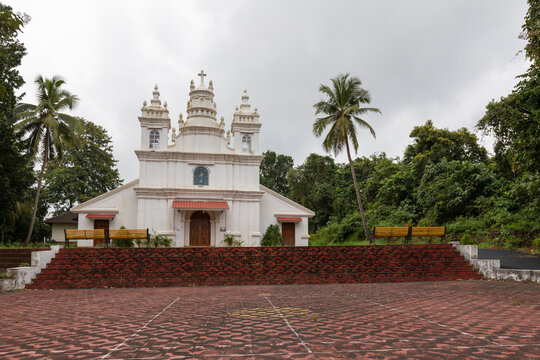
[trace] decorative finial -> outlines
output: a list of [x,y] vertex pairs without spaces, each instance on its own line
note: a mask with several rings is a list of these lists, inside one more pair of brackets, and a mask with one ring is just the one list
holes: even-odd
[[158,90],[158,86],[156,83],[154,89],[157,90]]
[[195,89],[194,80],[191,80],[190,86],[190,90],[193,91]]
[[228,130],[226,134],[227,134],[226,141],[227,139],[227,145],[230,145],[230,130]]
[[173,126],[172,131],[172,142],[175,142],[176,138],[176,130]]
[[164,107],[167,108],[167,103],[165,100],[164,105]]
[[258,109],[256,108],[254,108],[254,112],[257,113],[258,111]]
[[213,81],[211,79],[209,82],[209,90],[213,91],[214,89],[213,85]]
[[197,75],[201,78],[201,85],[204,85],[204,77],[208,75],[204,73],[204,70],[200,70],[202,71]]
[[147,106],[147,102],[145,99],[143,102],[143,107],[146,107]]

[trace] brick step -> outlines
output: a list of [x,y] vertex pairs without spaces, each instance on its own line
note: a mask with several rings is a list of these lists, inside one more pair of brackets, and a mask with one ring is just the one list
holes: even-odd
[[[122,256],[99,256],[83,257],[75,256],[71,257],[65,256],[56,258],[57,262],[91,262],[98,261],[103,262],[120,261],[124,261],[137,263],[142,261],[147,262],[159,261],[176,262],[271,262],[285,263],[286,262],[295,262],[289,257],[249,257],[245,256],[235,257],[194,257],[190,256],[182,257],[159,257],[151,258],[143,256],[135,256],[131,258]],[[345,261],[356,262],[364,260],[377,260],[410,259],[415,259],[425,261],[435,261],[441,259],[452,259],[461,258],[453,254],[440,254],[429,256],[402,254],[394,254],[377,256],[373,255],[367,256],[352,256],[345,258],[325,256],[298,256],[295,258],[307,261],[326,262],[330,261],[341,262]]]
[[298,275],[292,276],[269,277],[269,276],[247,279],[243,276],[235,277],[230,276],[224,277],[205,278],[201,277],[181,278],[164,279],[142,278],[127,279],[122,278],[95,280],[87,279],[77,279],[60,281],[56,280],[49,280],[43,281],[39,284],[30,285],[28,289],[71,288],[89,288],[112,287],[157,287],[180,286],[212,286],[235,285],[252,285],[259,284],[263,285],[284,284],[349,283],[397,282],[461,280],[479,280],[482,278],[475,272],[464,272],[453,274],[423,274],[419,276],[396,277],[380,275],[374,276],[368,276],[364,274],[334,274],[331,276],[302,276]]
[[[436,251],[423,249],[413,252],[408,247],[404,248],[385,250],[381,246],[381,249],[370,249],[363,251],[355,250],[325,250],[321,252],[297,251],[289,251],[263,252],[259,251],[239,252],[208,252],[202,249],[196,250],[189,248],[177,248],[164,252],[163,249],[79,249],[62,249],[58,255],[60,258],[66,256],[72,257],[77,256],[89,257],[96,256],[116,256],[120,255],[130,257],[138,255],[162,257],[200,257],[209,258],[213,257],[217,258],[250,256],[275,258],[280,256],[289,257],[292,255],[307,256],[319,256],[323,255],[347,258],[357,255],[369,255],[405,253],[430,255],[437,254],[455,254],[455,249],[440,249]],[[209,248],[214,250],[218,250],[222,248]],[[232,248],[223,248],[229,250]]]
[[404,268],[427,267],[447,267],[470,266],[469,262],[463,261],[453,261],[449,262],[432,262],[428,263],[422,262],[405,262],[379,263],[359,263],[345,264],[341,263],[335,264],[328,263],[324,264],[299,263],[288,265],[266,263],[254,264],[239,263],[235,264],[213,263],[191,264],[180,264],[176,263],[170,264],[157,263],[145,264],[124,264],[120,263],[112,264],[100,264],[84,263],[75,265],[63,264],[53,264],[47,267],[48,270],[69,271],[78,271],[82,269],[111,270],[117,271],[128,270],[138,270],[142,271],[160,269],[178,269],[184,271],[204,271],[207,269],[221,268],[234,269],[253,269],[253,271],[258,271],[263,268],[268,269],[274,268],[287,269],[311,269],[334,268],[356,268],[360,269],[375,268]]
[[[262,253],[224,253],[208,254],[202,251],[198,252],[188,251],[192,249],[174,249],[178,251],[174,251],[168,253],[160,252],[151,255],[151,257],[162,258],[164,257],[172,259],[191,258],[205,258],[203,259],[217,258],[221,259],[228,258],[248,257],[265,258],[290,258],[292,255],[304,257],[318,257],[322,256],[330,258],[334,257],[340,259],[371,256],[381,256],[392,257],[398,254],[406,254],[409,256],[428,257],[445,255],[450,256],[456,256],[455,251],[450,249],[440,250],[436,252],[430,251],[418,251],[412,254],[410,250],[400,249],[400,251],[372,251],[350,252],[345,255],[337,251],[324,251],[323,253],[313,254],[307,252],[266,254]],[[121,256],[128,258],[149,257],[151,253],[146,249],[96,249],[99,251],[77,251],[69,250],[62,250],[57,256],[58,259],[67,258],[91,258],[95,257],[108,258],[117,258]],[[124,253],[118,250],[129,250]],[[151,249],[155,251],[161,249]]]
[[424,267],[426,268],[417,268],[405,269],[401,268],[393,269],[363,269],[363,271],[354,270],[332,269],[309,272],[291,272],[269,271],[262,274],[255,274],[249,271],[230,271],[224,270],[208,271],[203,273],[175,271],[151,271],[134,272],[89,271],[67,272],[60,273],[55,271],[44,271],[38,275],[38,279],[42,280],[47,279],[51,280],[55,279],[59,280],[64,279],[79,279],[92,278],[96,279],[119,278],[134,278],[145,277],[162,279],[167,278],[199,277],[203,278],[205,277],[209,278],[219,276],[244,276],[249,275],[250,277],[265,276],[298,275],[313,276],[346,273],[349,274],[364,274],[368,275],[377,274],[390,274],[393,276],[407,276],[411,274],[436,273],[445,273],[454,274],[464,272],[476,272],[470,267],[462,267],[449,269]]
[[167,265],[161,264],[142,265],[142,264],[133,265],[121,264],[102,266],[91,264],[82,264],[79,266],[72,266],[66,265],[62,266],[55,264],[44,269],[43,273],[54,271],[54,273],[73,272],[104,272],[111,271],[115,272],[128,271],[170,271],[193,272],[203,272],[218,269],[226,271],[236,271],[240,270],[245,271],[259,271],[262,269],[276,269],[281,272],[288,270],[316,272],[322,269],[343,269],[348,271],[353,270],[386,269],[444,268],[449,268],[470,267],[470,264],[464,261],[455,262],[421,263],[363,264],[327,264],[323,265],[311,264],[298,264],[290,266],[262,264],[210,264],[198,265],[176,264]]

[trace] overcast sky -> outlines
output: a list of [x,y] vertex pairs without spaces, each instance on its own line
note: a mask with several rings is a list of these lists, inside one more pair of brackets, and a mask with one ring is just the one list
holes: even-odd
[[[312,135],[312,124],[315,118],[313,104],[321,98],[317,87],[340,73],[348,72],[359,77],[372,96],[372,106],[380,108],[383,115],[373,114],[365,117],[377,132],[377,140],[362,129],[358,156],[367,156],[375,152],[384,152],[391,156],[401,156],[410,140],[408,136],[413,127],[431,118],[435,125],[453,130],[464,126],[473,129],[489,101],[509,93],[516,82],[515,77],[525,71],[528,65],[521,50],[525,43],[518,38],[527,8],[526,0],[318,1],[55,1],[3,0],[16,10],[30,15],[32,19],[20,37],[28,50],[20,70],[27,83],[23,89],[28,94],[23,101],[35,103],[33,78],[38,74],[48,77],[58,74],[67,80],[67,89],[81,97],[80,106],[72,113],[105,127],[114,141],[114,152],[122,178],[127,182],[138,177],[138,162],[134,152],[141,144],[138,118],[143,101],[150,99],[154,84],[158,84],[162,100],[167,100],[173,127],[181,111],[185,115],[190,82],[202,68],[214,83],[218,117],[224,116],[228,129],[235,107],[240,104],[243,90],[247,89],[253,106],[257,107],[261,116],[261,152],[268,149],[295,157],[295,164],[301,164],[311,152],[322,154],[321,140]],[[343,153],[337,161],[346,161]]]

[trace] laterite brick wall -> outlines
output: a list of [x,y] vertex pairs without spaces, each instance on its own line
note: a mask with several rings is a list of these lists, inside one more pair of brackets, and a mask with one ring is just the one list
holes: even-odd
[[17,267],[21,264],[24,263],[31,264],[31,255],[32,251],[44,250],[45,249],[28,248],[24,249],[4,248],[0,250],[0,268],[6,268]]
[[27,287],[33,289],[66,288],[132,287],[201,286],[230,285],[275,284],[338,283],[427,281],[465,279],[481,279],[478,273],[449,245],[423,245],[401,246],[386,246],[316,247],[236,248],[138,248],[122,249],[116,248],[62,249],[52,263]]

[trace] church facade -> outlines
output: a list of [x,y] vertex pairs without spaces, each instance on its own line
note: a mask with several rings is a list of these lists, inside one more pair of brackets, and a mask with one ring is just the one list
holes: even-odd
[[242,96],[242,103],[234,112],[230,130],[226,132],[223,116],[218,123],[212,80],[206,85],[204,79],[206,75],[201,70],[199,86],[191,81],[186,120],[181,113],[178,120],[178,131],[172,128],[166,101],[162,104],[156,84],[150,104],[144,101],[139,120],[141,131],[140,149],[135,151],[139,161],[139,178],[116,189],[74,207],[71,211],[78,214],[78,229],[109,228],[147,228],[154,233],[164,235],[172,239],[172,246],[225,246],[224,240],[226,236],[232,236],[242,242],[242,246],[259,246],[263,235],[269,225],[276,224],[280,226],[285,246],[308,246],[308,219],[315,215],[312,211],[259,184],[259,168],[262,158],[259,149],[259,133],[261,126],[257,109],[252,109],[246,91]]

